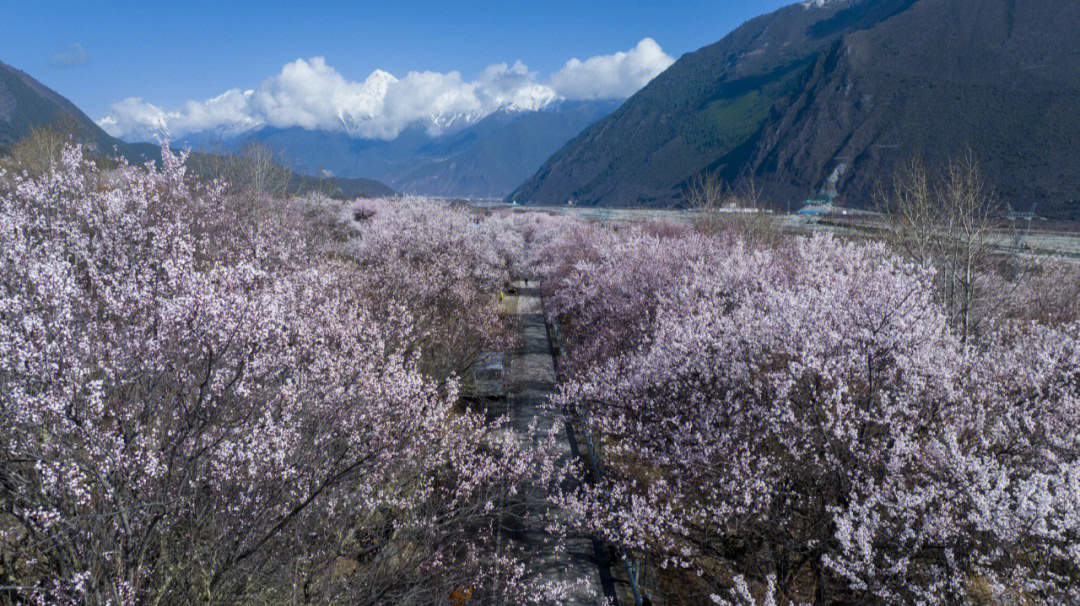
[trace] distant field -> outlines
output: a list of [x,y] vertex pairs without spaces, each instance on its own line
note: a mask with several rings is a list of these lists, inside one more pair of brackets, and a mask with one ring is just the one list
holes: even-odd
[[[1056,257],[1080,263],[1080,225],[1070,229],[1069,225],[1058,223],[1051,229],[1032,229],[1028,234],[1017,241],[1009,231],[1004,229],[994,235],[994,247],[1002,251],[1020,250],[1027,254]],[[694,221],[696,214],[692,211],[669,209],[619,209],[588,207],[546,206],[515,207],[507,205],[484,205],[485,208],[510,208],[520,211],[532,211],[574,216],[581,218],[602,221],[637,221],[660,220],[689,223]],[[807,233],[824,232],[846,235],[870,235],[885,228],[876,221],[849,222],[843,219],[820,219],[791,214],[779,214],[774,217],[786,231]]]

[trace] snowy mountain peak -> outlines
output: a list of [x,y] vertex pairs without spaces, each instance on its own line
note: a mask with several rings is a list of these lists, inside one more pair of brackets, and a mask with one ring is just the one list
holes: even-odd
[[802,3],[803,7],[808,9],[813,8],[821,8],[830,7],[851,2],[851,0],[807,0]]
[[383,95],[391,84],[398,82],[397,78],[391,74],[380,69],[376,69],[364,80],[364,86],[373,91],[380,91]]

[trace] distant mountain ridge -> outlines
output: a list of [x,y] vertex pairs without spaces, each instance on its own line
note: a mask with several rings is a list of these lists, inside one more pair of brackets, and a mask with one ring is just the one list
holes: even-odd
[[1064,0],[819,0],[795,4],[748,22],[720,41],[684,56],[609,116],[592,125],[547,160],[511,197],[525,203],[621,206],[677,206],[682,189],[697,175],[714,171],[730,183],[751,176],[778,207],[818,193],[834,182],[837,192],[854,205],[868,205],[878,184],[888,179],[896,163],[917,154],[935,164],[970,147],[982,161],[990,179],[1005,199],[1018,204],[1038,203],[1043,214],[1080,217],[1080,36],[1080,3]]
[[317,174],[324,171],[340,177],[370,177],[386,183],[400,192],[436,196],[503,197],[530,175],[557,149],[589,125],[610,113],[619,105],[618,100],[560,101],[548,103],[540,109],[501,109],[481,118],[460,115],[457,125],[444,124],[440,134],[431,134],[425,123],[414,123],[390,140],[356,138],[348,132],[264,127],[234,136],[221,137],[214,133],[196,135],[180,139],[179,144],[189,144],[196,149],[234,149],[252,141],[266,143],[284,163],[305,174]]
[[[116,153],[132,162],[140,163],[148,159],[160,161],[160,145],[153,143],[130,143],[111,137],[71,102],[24,72],[0,62],[0,155],[9,150],[35,128],[58,127],[71,131],[76,141],[88,147],[93,153],[110,156]],[[295,189],[303,191],[310,187],[330,192],[343,197],[366,196],[394,196],[398,193],[380,181],[363,178],[339,178],[316,180],[294,175],[291,180]]]

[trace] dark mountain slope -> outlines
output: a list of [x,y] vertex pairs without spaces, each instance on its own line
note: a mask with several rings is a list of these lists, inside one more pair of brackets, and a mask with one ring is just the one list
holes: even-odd
[[838,191],[854,204],[869,204],[877,182],[888,177],[896,163],[917,153],[936,163],[969,147],[982,159],[991,179],[1007,199],[1023,205],[1037,200],[1046,213],[1060,215],[1080,210],[1067,201],[1080,198],[1080,36],[1080,4],[1064,0],[835,0],[820,6],[798,4],[749,22],[718,43],[685,56],[607,118],[593,125],[561,150],[513,194],[520,202],[562,203],[571,198],[585,205],[674,205],[687,181],[704,171],[717,171],[729,181],[751,174],[779,207],[822,189],[834,174]]
[[71,102],[24,72],[0,61],[0,154],[4,153],[30,133],[33,128],[56,128],[72,136],[75,141],[86,146],[92,153],[110,156],[117,153],[132,162],[142,162],[148,159],[160,159],[160,149],[157,145],[145,143],[127,143],[110,136]]
[[563,103],[557,111],[517,112],[497,112],[446,142],[421,150],[423,159],[414,166],[408,166],[387,175],[387,181],[403,191],[445,196],[464,195],[487,197],[503,197],[536,169],[568,140],[590,124],[611,112],[618,104],[610,101]]
[[19,70],[0,62],[0,152],[4,151],[26,136],[32,129],[62,124],[66,128],[75,131],[79,140],[100,152],[110,151],[112,146],[120,142],[108,135],[72,103],[25,73]]

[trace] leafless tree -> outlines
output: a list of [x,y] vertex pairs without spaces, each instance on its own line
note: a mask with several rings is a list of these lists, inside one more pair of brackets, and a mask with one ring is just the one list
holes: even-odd
[[229,185],[229,189],[234,193],[255,193],[269,195],[273,197],[283,197],[288,193],[292,174],[288,167],[276,160],[272,149],[263,142],[250,142],[237,153],[233,153],[219,146],[212,147],[194,158],[192,164],[198,173],[207,178],[220,179]]
[[69,142],[69,135],[55,125],[41,127],[37,126],[31,127],[30,132],[11,149],[6,162],[14,171],[27,173],[33,176],[41,175],[48,172],[58,158],[63,145]]
[[771,214],[764,208],[760,189],[752,176],[746,177],[733,188],[722,182],[714,172],[698,174],[683,193],[684,204],[694,213],[697,228],[708,233],[715,233],[726,230],[734,230],[750,246],[769,246],[776,243],[781,233]]
[[978,327],[984,315],[982,279],[999,236],[994,228],[1000,205],[999,200],[985,180],[980,166],[973,153],[969,152],[959,158],[950,160],[940,174],[932,175],[921,160],[913,159],[897,170],[891,190],[886,194],[885,209],[892,224],[892,235],[897,246],[915,261],[932,265],[936,268],[939,294],[958,327],[962,339],[966,341]]
[[729,188],[718,177],[714,172],[703,172],[692,178],[683,194],[683,198],[687,207],[694,210],[708,210],[720,208],[729,193]]
[[289,171],[286,167],[275,160],[273,152],[267,145],[260,143],[251,143],[244,147],[238,157],[239,163],[237,173],[240,183],[249,190],[278,196],[283,196],[286,192],[289,181]]

